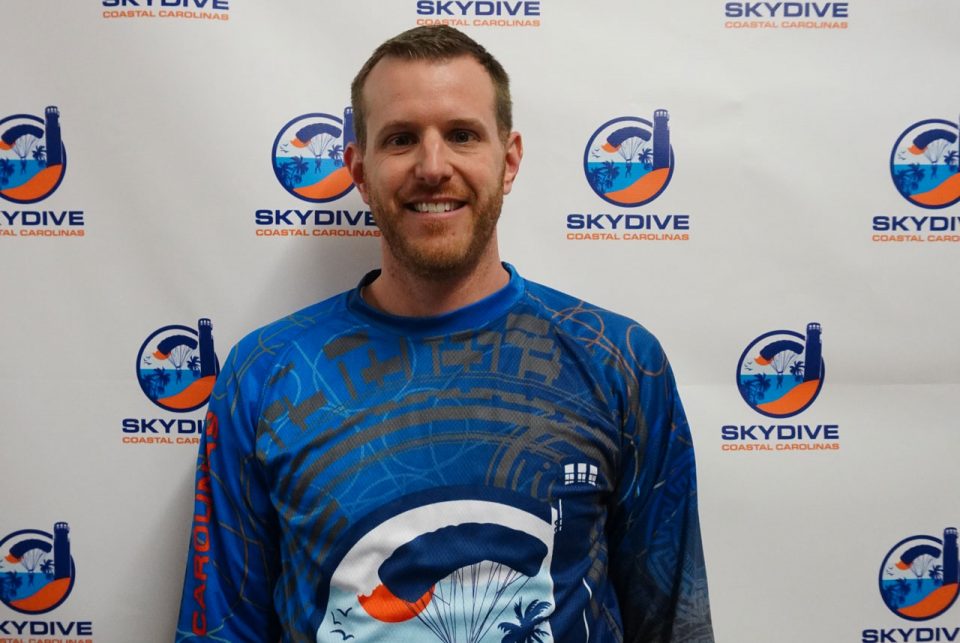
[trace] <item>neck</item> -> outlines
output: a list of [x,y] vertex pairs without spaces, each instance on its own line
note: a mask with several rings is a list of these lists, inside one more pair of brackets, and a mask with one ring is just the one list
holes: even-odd
[[492,294],[507,285],[510,275],[502,265],[497,254],[492,261],[484,261],[462,274],[449,275],[427,278],[420,277],[400,268],[396,263],[385,260],[379,277],[363,290],[362,295],[366,303],[379,310],[398,316],[421,317],[437,316],[469,305]]

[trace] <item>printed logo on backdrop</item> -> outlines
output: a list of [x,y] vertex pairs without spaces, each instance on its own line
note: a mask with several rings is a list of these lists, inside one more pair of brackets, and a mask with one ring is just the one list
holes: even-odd
[[106,19],[148,19],[225,21],[229,20],[230,0],[101,0],[102,12],[102,17]]
[[0,540],[0,590],[0,601],[11,609],[24,614],[41,614],[53,610],[66,600],[73,588],[76,575],[75,565],[71,555],[68,523],[62,522],[54,524],[54,534],[34,529],[25,529],[14,532]]
[[[21,529],[8,534],[0,540],[0,600],[7,608],[29,617],[52,612],[66,601],[74,588],[76,577],[76,567],[71,551],[68,522],[58,522],[53,524],[53,533],[37,529]],[[26,620],[8,619],[0,620],[0,636],[14,635],[22,638],[3,638],[4,641],[31,641],[38,643],[53,643],[65,640],[61,637],[89,637],[93,635],[92,621],[58,621],[45,617],[41,620]],[[57,638],[37,638],[52,636]]]
[[602,207],[593,207],[587,212],[568,213],[566,217],[567,239],[594,241],[689,241],[690,215],[630,210],[653,202],[666,190],[673,176],[675,160],[671,139],[668,109],[656,109],[651,120],[636,116],[622,116],[604,122],[589,138],[583,153],[583,170],[585,181],[597,198],[606,203]]
[[[136,375],[141,391],[148,400],[165,412],[185,414],[201,409],[208,403],[220,365],[214,348],[213,327],[211,319],[201,318],[195,327],[178,324],[163,326],[146,337],[138,352],[136,362]],[[175,417],[125,418],[122,422],[124,444],[196,444],[203,429],[203,419]]]
[[353,190],[354,185],[344,161],[344,150],[354,139],[352,108],[348,107],[343,112],[343,118],[325,113],[310,113],[293,118],[281,128],[274,141],[272,152],[272,168],[277,181],[289,195],[314,206],[287,208],[259,209],[255,212],[256,235],[262,237],[377,237],[379,233],[371,212],[365,209],[354,210],[347,206],[327,205],[343,198]]
[[458,28],[469,27],[493,27],[506,28],[541,27],[541,0],[415,0],[417,18],[415,23],[419,26],[430,25],[444,25]]
[[54,194],[64,178],[67,162],[66,150],[63,144],[59,109],[55,106],[47,106],[42,116],[27,114],[16,114],[0,119],[0,198],[14,205],[4,206],[0,223],[0,237],[23,237],[84,236],[84,212],[77,210],[57,210],[32,205],[46,199]]
[[916,208],[911,214],[875,215],[872,219],[872,241],[883,243],[960,243],[960,215],[937,212],[960,202],[960,129],[957,122],[946,119],[930,118],[911,124],[897,138],[891,151],[889,163],[892,185],[905,201]]
[[724,2],[723,7],[725,20],[724,25],[725,29],[768,30],[846,30],[849,26],[849,2],[769,2],[741,1],[739,2]]
[[811,407],[822,390],[826,371],[823,357],[822,328],[818,322],[807,323],[805,333],[789,330],[776,330],[763,333],[751,341],[742,352],[737,367],[737,389],[742,399],[750,409],[774,421],[754,421],[723,425],[721,429],[722,451],[814,451],[839,449],[839,426],[835,423],[784,423],[779,421],[801,415]]
[[773,418],[785,418],[795,416],[810,406],[819,394],[823,384],[825,369],[822,358],[821,329],[820,324],[812,323],[807,326],[806,335],[793,331],[771,331],[755,339],[742,353],[738,366],[738,388],[743,399],[754,411]]
[[[906,621],[923,622],[936,618],[948,612],[954,605],[960,592],[960,555],[958,551],[958,530],[948,526],[942,533],[942,538],[932,535],[913,535],[903,539],[890,549],[880,566],[878,584],[880,599],[890,612]],[[876,628],[863,630],[861,639],[864,643],[928,641],[960,641],[960,627],[923,627]]]

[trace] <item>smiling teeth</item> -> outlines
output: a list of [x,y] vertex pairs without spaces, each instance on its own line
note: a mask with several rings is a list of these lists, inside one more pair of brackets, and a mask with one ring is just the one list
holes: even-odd
[[455,208],[455,204],[451,202],[444,202],[442,203],[414,203],[413,208],[418,212],[440,213],[449,211]]

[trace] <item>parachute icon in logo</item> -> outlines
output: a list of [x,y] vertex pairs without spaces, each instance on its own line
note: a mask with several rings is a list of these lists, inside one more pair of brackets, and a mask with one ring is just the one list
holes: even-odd
[[317,642],[332,643],[355,637],[359,640],[382,640],[385,631],[391,631],[390,641],[454,641],[451,633],[459,629],[462,635],[455,640],[487,641],[489,629],[516,629],[512,620],[515,605],[536,605],[539,627],[543,630],[544,640],[553,640],[547,620],[555,605],[553,580],[550,573],[553,552],[566,535],[555,530],[556,513],[542,514],[488,500],[452,500],[410,508],[379,523],[351,545],[330,575],[328,594],[320,598],[326,609],[318,610],[316,637]]
[[960,201],[960,138],[958,134],[958,123],[943,119],[927,119],[911,125],[898,138],[891,153],[890,164],[891,177],[896,188],[904,198],[914,205],[930,209],[938,209],[950,206]]
[[897,543],[886,556],[881,566],[879,576],[879,591],[886,606],[895,614],[905,619],[916,621],[928,620],[936,617],[948,610],[956,600],[960,586],[960,557],[958,553],[958,532],[956,528],[945,528],[942,540],[928,535],[911,536]]
[[169,325],[156,330],[142,343],[137,359],[137,377],[144,394],[156,405],[166,410],[176,412],[189,412],[204,406],[209,399],[219,367],[219,362],[215,353],[212,331],[212,322],[208,319],[200,318],[196,329],[183,325]]
[[70,551],[69,526],[65,521],[54,524],[54,534],[34,529],[26,529],[13,532],[0,540],[0,601],[11,609],[24,614],[40,614],[53,610],[66,600],[73,588],[76,575],[75,565]]
[[292,195],[306,201],[321,203],[332,201],[345,196],[353,187],[352,180],[344,164],[343,153],[349,143],[354,141],[352,107],[344,110],[343,119],[324,113],[306,114],[293,119],[284,126],[276,137],[273,147],[273,170],[279,182]]
[[821,390],[826,370],[822,358],[821,327],[820,323],[809,323],[806,336],[797,332],[786,330],[771,331],[756,338],[742,353],[737,369],[738,390],[746,403],[756,411],[769,417],[782,418],[797,415],[811,405]]
[[51,195],[59,186],[63,178],[66,166],[66,152],[61,139],[60,114],[56,105],[45,108],[44,118],[25,114],[19,114],[0,119],[0,197],[12,202],[24,204],[37,202]]
[[628,207],[640,206],[656,199],[666,188],[672,177],[674,166],[674,154],[670,143],[669,116],[667,109],[659,109],[654,112],[653,121],[631,116],[616,118],[604,123],[592,136],[585,147],[583,165],[586,178],[590,186],[599,197],[614,205]]

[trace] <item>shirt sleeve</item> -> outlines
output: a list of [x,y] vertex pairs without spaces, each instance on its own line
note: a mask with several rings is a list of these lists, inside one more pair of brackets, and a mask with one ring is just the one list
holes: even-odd
[[694,454],[689,427],[678,395],[672,371],[659,345],[655,344],[639,361],[636,390],[629,394],[624,426],[622,474],[610,516],[610,575],[616,590],[624,625],[624,641],[628,643],[710,643],[714,642],[698,514]]
[[211,396],[198,455],[193,516],[181,606],[175,639],[176,643],[198,641],[267,642],[280,640],[280,629],[272,601],[273,590],[278,578],[279,565],[277,517],[270,499],[264,473],[256,454],[256,405],[261,385],[242,364],[239,349],[234,347],[227,360],[227,364],[218,377]]

